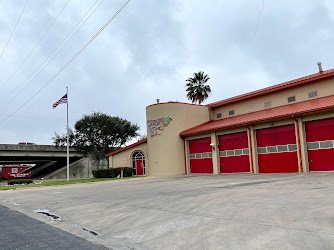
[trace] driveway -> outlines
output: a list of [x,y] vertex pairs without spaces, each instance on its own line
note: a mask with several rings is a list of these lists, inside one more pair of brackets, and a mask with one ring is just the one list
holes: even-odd
[[[266,174],[254,175],[246,174],[185,176],[160,178],[147,178],[38,188],[0,192],[0,204],[3,205],[78,236],[113,249],[280,249],[333,249],[334,243],[334,173],[311,173],[309,174]],[[44,209],[55,218],[39,213],[33,212],[38,209]]]
[[3,250],[11,250],[15,249],[28,250],[47,250],[60,249],[83,250],[108,250],[106,248],[96,245],[57,228],[53,227],[34,219],[4,207],[0,205],[0,218],[2,229],[0,236],[1,248]]

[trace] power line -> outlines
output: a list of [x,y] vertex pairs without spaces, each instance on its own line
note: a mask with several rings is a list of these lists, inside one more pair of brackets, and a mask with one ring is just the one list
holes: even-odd
[[[46,58],[40,66],[27,78],[20,84],[15,88],[19,90],[16,95],[5,104],[0,107],[0,111],[2,109],[9,104],[33,81],[43,70],[55,57],[62,49],[73,37],[80,29],[92,15],[96,10],[103,2],[104,0],[101,1],[95,8],[92,12],[91,11],[93,7],[94,7],[98,0],[96,0],[94,3],[86,13],[80,20],[73,28],[63,40],[53,51],[50,55],[50,56]],[[26,82],[28,83],[22,88],[19,88]],[[32,79],[31,77],[38,71],[38,72]],[[72,35],[72,33],[77,27],[77,29]],[[82,23],[78,28],[78,25],[82,22]],[[13,91],[9,93],[9,94],[13,93]],[[87,16],[85,20],[83,19]],[[89,14],[90,11],[91,13]]]
[[10,36],[0,56],[0,60],[2,57],[2,56],[8,45],[10,40],[11,40],[11,38],[19,22],[24,11],[29,0],[27,0],[19,17]]
[[[37,116],[39,115],[35,116],[37,115],[34,116],[22,115],[16,115],[12,117],[27,118],[35,119],[38,118],[42,118],[42,116]],[[7,117],[10,115],[1,113],[0,116],[4,116]]]
[[263,0],[262,3],[262,7],[259,13],[257,24],[256,29],[254,34],[254,38],[257,34],[258,29],[261,16],[262,12],[264,8],[265,2],[265,0]]
[[20,65],[12,74],[1,86],[0,89],[5,86],[8,82],[18,71],[24,64],[26,61],[35,50],[40,43],[49,31],[56,21],[65,8],[69,2],[71,0],[67,0],[67,1],[61,10],[51,24],[46,31],[39,40],[34,47],[22,62]]
[[82,48],[68,61],[55,75],[48,81],[31,97],[24,103],[11,114],[6,118],[1,121],[0,120],[0,124],[7,120],[20,110],[26,105],[35,97],[46,87],[63,71],[66,67],[70,65],[95,38],[109,25],[111,21],[113,21],[116,16],[125,8],[130,1],[131,0],[127,0],[122,6],[108,21],[104,24]]
[[[17,114],[12,116],[14,119],[14,117],[19,118],[24,118],[31,119],[42,118],[45,116],[41,115],[37,114],[38,115],[34,114],[30,115],[22,114]],[[71,112],[72,114],[76,115],[80,115],[83,113],[78,111],[76,111],[78,112],[75,111]],[[0,112],[0,117],[3,116],[1,117],[6,117],[10,116],[9,114],[1,113]],[[59,118],[54,118],[57,119]]]

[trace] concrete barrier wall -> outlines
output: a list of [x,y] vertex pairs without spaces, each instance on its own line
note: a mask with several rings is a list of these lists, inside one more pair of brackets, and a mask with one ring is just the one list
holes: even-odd
[[[0,156],[29,157],[66,157],[67,153],[67,148],[65,147],[58,147],[51,145],[27,145],[7,144],[0,144]],[[80,152],[75,150],[74,148],[69,148],[70,157],[82,157],[83,153]]]
[[[106,159],[102,159],[100,162],[96,160],[92,160],[91,158],[87,157],[85,157],[71,164],[70,165],[69,170],[70,168],[70,179],[78,179],[93,178],[92,171],[93,170],[97,169],[106,168],[108,167],[108,163]],[[65,166],[60,169],[44,177],[44,179],[66,179],[67,177],[67,166]]]

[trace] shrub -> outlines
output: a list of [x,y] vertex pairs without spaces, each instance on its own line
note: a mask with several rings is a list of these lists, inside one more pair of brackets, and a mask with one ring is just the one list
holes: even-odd
[[[93,170],[92,173],[95,178],[115,178],[119,175],[121,174],[121,168],[107,168],[105,169],[101,169]],[[125,166],[123,173],[123,177],[127,177],[132,176],[132,168],[126,167]]]
[[28,184],[33,183],[33,180],[31,179],[13,179],[9,180],[9,185],[20,184]]
[[123,176],[125,177],[129,177],[133,175],[133,169],[128,167],[125,167],[123,172]]
[[8,178],[4,177],[0,177],[0,181],[8,180]]

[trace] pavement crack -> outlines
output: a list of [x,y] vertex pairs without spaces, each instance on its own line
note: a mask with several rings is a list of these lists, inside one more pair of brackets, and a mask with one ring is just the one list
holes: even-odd
[[93,230],[86,227],[81,226],[74,224],[72,224],[72,226],[80,229],[84,231],[89,233],[90,235],[95,236],[102,236],[102,234],[98,232]]

